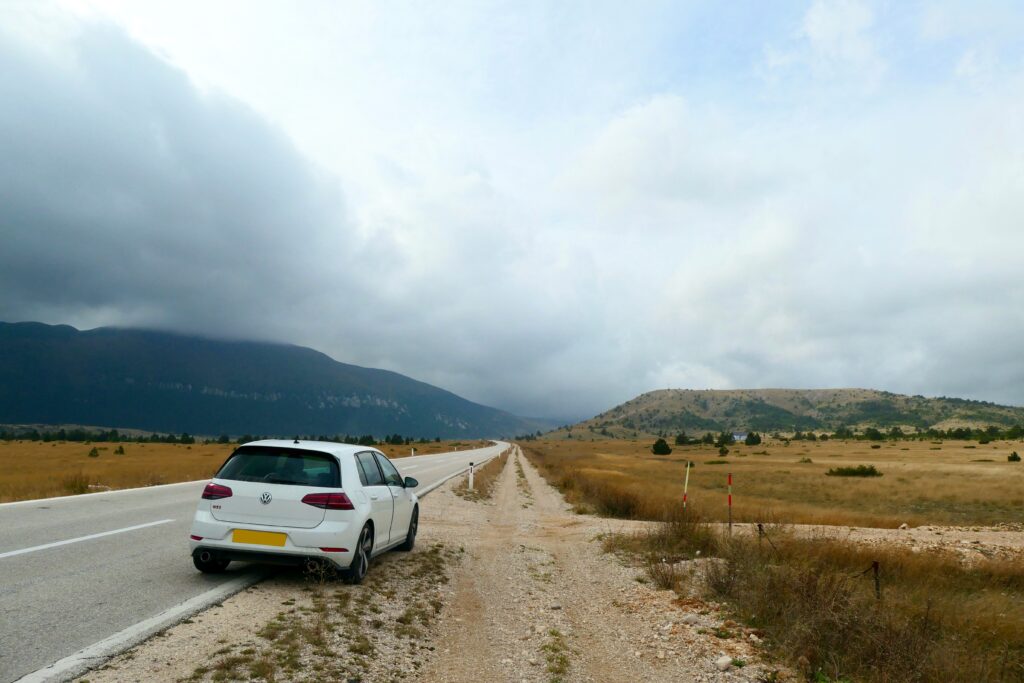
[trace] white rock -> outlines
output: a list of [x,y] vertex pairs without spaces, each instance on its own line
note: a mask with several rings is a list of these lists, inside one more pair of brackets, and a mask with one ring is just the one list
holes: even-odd
[[665,652],[663,651],[658,651],[656,655],[657,659],[661,660],[665,659]]
[[909,527],[910,526],[906,523],[902,523],[899,527],[899,529],[904,530],[908,529]]
[[692,614],[687,614],[682,617],[681,621],[685,624],[693,624],[697,623],[698,619],[697,615],[690,613]]
[[724,672],[729,670],[732,666],[732,658],[728,656],[722,656],[715,661],[715,665],[719,670]]
[[761,642],[761,640],[756,634],[752,633],[749,635],[749,639],[752,643],[756,644]]

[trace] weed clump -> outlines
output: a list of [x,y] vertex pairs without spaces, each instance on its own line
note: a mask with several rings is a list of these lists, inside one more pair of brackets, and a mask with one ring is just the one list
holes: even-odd
[[874,465],[859,465],[857,466],[831,468],[826,472],[826,476],[853,477],[879,477],[884,475],[876,469]]
[[1007,460],[1010,462],[1021,462],[1021,456],[1015,451],[1008,456]]

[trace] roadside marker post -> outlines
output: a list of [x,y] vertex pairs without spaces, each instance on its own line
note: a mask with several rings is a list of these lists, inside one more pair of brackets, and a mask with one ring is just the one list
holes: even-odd
[[728,515],[729,535],[732,535],[733,518],[732,511],[732,475],[730,472],[728,475]]
[[684,481],[684,489],[682,506],[685,513],[687,503],[688,481],[690,468],[690,461],[686,461],[686,471]]
[[469,490],[472,491],[474,490],[474,463],[470,462],[468,486]]

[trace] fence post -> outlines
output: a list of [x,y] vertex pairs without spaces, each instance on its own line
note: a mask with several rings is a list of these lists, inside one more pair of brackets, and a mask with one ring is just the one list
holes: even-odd
[[469,474],[468,487],[470,491],[474,491],[474,463],[470,461],[469,466]]
[[732,535],[733,520],[732,509],[732,475],[730,472],[728,475],[728,521],[729,535]]
[[765,534],[764,530],[763,523],[758,523],[757,526],[758,530],[758,534],[759,546],[760,547]]
[[872,568],[874,577],[875,591],[877,600],[881,600],[880,581],[880,562],[876,560],[872,562]]
[[690,466],[690,461],[686,461],[686,471],[684,481],[684,490],[682,507],[685,513],[687,503],[687,498],[688,482]]

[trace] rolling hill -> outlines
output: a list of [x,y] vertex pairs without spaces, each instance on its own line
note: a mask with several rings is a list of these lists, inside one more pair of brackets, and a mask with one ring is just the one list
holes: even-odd
[[105,328],[83,331],[67,326],[52,326],[39,323],[0,323],[0,424],[76,424],[210,435],[248,433],[289,436],[295,434],[400,434],[417,437],[470,438],[508,436],[551,426],[468,401],[455,394],[393,372],[344,364],[310,348],[269,343],[225,341],[143,330]]
[[866,389],[826,389],[680,390],[671,389],[648,392],[577,425],[573,429],[620,435],[627,432],[649,433],[686,431],[691,434],[728,430],[768,432],[803,430],[834,430],[842,426],[863,427],[942,428],[1024,424],[1024,408],[997,405],[989,402],[950,398],[927,398]]

